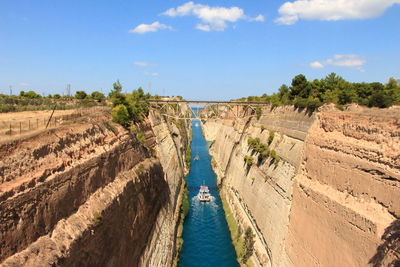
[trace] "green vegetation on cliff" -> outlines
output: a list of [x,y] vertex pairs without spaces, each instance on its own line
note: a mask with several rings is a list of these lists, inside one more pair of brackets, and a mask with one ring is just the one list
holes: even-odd
[[180,195],[181,193],[180,213],[176,235],[177,235],[175,246],[175,255],[173,263],[173,267],[177,267],[179,264],[180,255],[184,240],[183,239],[183,225],[187,215],[189,211],[190,205],[188,197],[188,192],[187,185],[185,181],[183,181],[181,186]]
[[149,111],[149,102],[150,94],[145,94],[143,90],[140,88],[136,90],[133,90],[131,94],[122,94],[122,86],[119,81],[118,81],[113,84],[113,88],[109,95],[110,101],[111,99],[113,109],[112,112],[112,117],[113,121],[119,123],[125,127],[127,127],[131,124],[140,122],[144,120],[148,115]]
[[315,109],[326,103],[333,103],[340,106],[341,105],[352,103],[357,103],[361,105],[372,107],[386,108],[392,105],[400,105],[400,85],[394,78],[390,78],[386,85],[379,82],[365,83],[356,83],[347,81],[334,73],[331,73],[324,78],[308,81],[306,77],[302,74],[297,75],[292,79],[291,86],[283,85],[279,88],[278,92],[271,95],[265,94],[261,96],[250,96],[241,100],[266,102],[270,102],[273,107],[292,104],[299,108],[304,108]]
[[[236,254],[238,261],[242,263],[241,265],[248,266],[248,267],[252,266],[252,262],[248,260],[248,256],[245,261],[244,259],[244,255],[245,257],[247,251],[246,249],[250,244],[249,239],[246,244],[246,242],[245,238],[243,236],[243,230],[238,224],[230,208],[224,195],[222,194],[221,193],[221,197],[222,205],[224,210],[225,216],[227,222],[231,237],[233,246],[234,246]],[[252,256],[248,253],[247,254],[248,255]],[[254,241],[253,244],[254,246]]]

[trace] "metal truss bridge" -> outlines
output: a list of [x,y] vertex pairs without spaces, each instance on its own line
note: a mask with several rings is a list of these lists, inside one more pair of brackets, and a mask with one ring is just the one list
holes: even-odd
[[[261,110],[265,107],[271,104],[264,102],[229,101],[218,101],[196,100],[180,100],[164,99],[162,100],[148,100],[150,104],[151,109],[157,109],[162,115],[178,119],[190,120],[197,119],[205,120],[210,119],[224,119],[243,118],[256,116],[257,110]],[[183,107],[187,107],[189,112],[183,112]]]

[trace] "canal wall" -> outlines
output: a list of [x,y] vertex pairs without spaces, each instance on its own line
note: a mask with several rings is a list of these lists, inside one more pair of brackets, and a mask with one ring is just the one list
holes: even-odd
[[[241,228],[252,227],[256,239],[254,255],[251,259],[256,266],[365,266],[369,264],[385,264],[398,260],[395,250],[399,249],[398,245],[390,248],[389,240],[399,231],[395,229],[399,222],[400,172],[400,110],[396,108],[384,110],[374,110],[349,107],[347,111],[339,111],[330,106],[322,107],[319,112],[310,112],[287,106],[273,109],[267,108],[263,110],[261,117],[251,116],[240,119],[233,119],[229,111],[222,109],[218,112],[227,119],[202,121],[206,139],[211,142],[210,152],[214,158],[213,165],[221,183],[222,193],[226,199]],[[261,143],[268,145],[272,131],[274,136],[268,147],[269,152],[274,151],[276,155],[269,153],[265,159],[258,161],[259,153],[250,147],[248,142],[249,138],[259,138]],[[251,166],[244,161],[245,157],[253,157],[254,161]]]
[[[23,139],[0,145],[0,230],[0,266],[141,266],[171,266],[175,251],[176,222],[179,216],[178,196],[186,170],[186,164],[183,157],[188,145],[188,134],[189,124],[179,124],[161,117],[157,112],[152,112],[145,121],[129,131],[116,124],[109,121],[109,114],[86,120]],[[144,134],[145,139],[137,138],[138,133]]]

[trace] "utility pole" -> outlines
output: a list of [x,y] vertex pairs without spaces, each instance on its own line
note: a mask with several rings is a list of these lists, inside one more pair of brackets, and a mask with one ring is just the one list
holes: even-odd
[[10,97],[12,94],[12,86],[10,84],[9,88],[10,92]]

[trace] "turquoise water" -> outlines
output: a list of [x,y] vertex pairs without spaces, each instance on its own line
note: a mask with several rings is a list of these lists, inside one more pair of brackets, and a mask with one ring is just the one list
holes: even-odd
[[[192,150],[192,159],[190,172],[186,179],[189,191],[190,209],[184,224],[183,237],[184,241],[180,261],[180,266],[239,266],[236,259],[236,254],[231,239],[220,197],[217,188],[216,176],[211,167],[211,158],[208,152],[208,145],[203,135],[199,121],[194,120],[192,126],[193,134],[193,138],[191,146]],[[209,187],[212,197],[210,203],[202,203],[198,201],[197,196],[200,187],[203,183]],[[198,160],[193,160],[197,154],[201,158]]]

